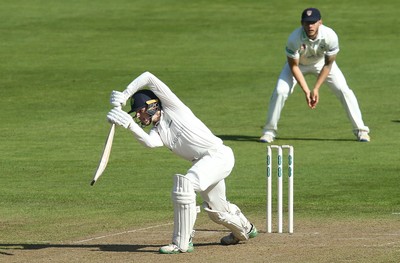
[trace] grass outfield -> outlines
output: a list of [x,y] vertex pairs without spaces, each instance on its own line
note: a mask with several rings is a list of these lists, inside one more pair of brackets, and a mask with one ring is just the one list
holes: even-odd
[[[190,164],[173,155],[165,148],[151,150],[141,147],[125,129],[117,128],[109,166],[93,188],[89,185],[98,162],[109,127],[104,117],[110,108],[108,100],[111,90],[123,90],[130,81],[144,71],[149,70],[162,80],[219,136],[235,151],[236,167],[226,182],[228,198],[241,207],[250,218],[265,218],[265,165],[266,145],[257,142],[265,118],[268,100],[285,59],[284,46],[289,33],[299,25],[300,13],[306,6],[298,1],[192,1],[67,1],[3,1],[0,13],[0,52],[1,62],[0,95],[2,99],[0,114],[0,243],[22,243],[58,242],[145,226],[171,222],[173,216],[170,195],[173,174],[186,172]],[[318,4],[325,24],[334,28],[339,35],[341,49],[337,61],[359,101],[364,120],[371,130],[372,143],[357,143],[351,131],[351,127],[338,101],[325,85],[322,89],[320,103],[315,111],[308,110],[299,87],[288,101],[281,117],[278,144],[292,144],[295,148],[295,218],[306,220],[310,218],[343,220],[356,219],[364,220],[380,218],[400,221],[400,165],[399,158],[400,102],[399,77],[400,57],[396,56],[399,40],[398,30],[400,2],[381,0],[379,6],[373,1],[340,1]]]

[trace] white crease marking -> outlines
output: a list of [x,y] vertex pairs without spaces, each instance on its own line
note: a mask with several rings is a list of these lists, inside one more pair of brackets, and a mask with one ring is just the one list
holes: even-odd
[[132,233],[145,230],[156,228],[164,226],[172,225],[174,223],[167,223],[169,224],[165,224],[153,226],[148,227],[139,229],[131,230],[126,231],[112,234],[95,237],[83,240],[81,240],[73,242],[74,243],[83,243],[95,240],[111,237],[120,235]]

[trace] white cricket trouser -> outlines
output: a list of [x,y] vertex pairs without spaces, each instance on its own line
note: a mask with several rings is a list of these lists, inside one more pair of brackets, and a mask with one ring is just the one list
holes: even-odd
[[194,191],[200,193],[204,202],[203,206],[209,216],[213,221],[226,227],[240,240],[245,240],[249,238],[248,233],[252,229],[252,225],[236,205],[229,203],[226,198],[225,178],[229,175],[234,165],[234,157],[232,149],[222,144],[218,149],[209,150],[207,154],[197,161],[188,171],[186,178],[190,180],[193,186]]
[[228,202],[226,199],[226,191],[224,179],[229,175],[233,168],[234,164],[234,157],[232,149],[222,144],[218,149],[211,150],[194,164],[187,172],[186,176],[192,183],[195,191],[201,194],[203,201],[208,203],[211,208],[220,211],[228,211]]
[[[364,124],[358,102],[352,90],[348,86],[345,78],[335,61],[325,82],[340,101],[345,110],[350,121],[353,127],[353,133],[356,134],[360,130],[369,132],[369,128]],[[280,118],[281,112],[288,97],[292,93],[297,82],[293,76],[293,75],[287,62],[279,76],[274,92],[271,97],[268,111],[266,124],[263,130],[264,133],[269,132],[275,136],[278,129],[278,122]],[[320,62],[314,65],[300,65],[300,69],[304,75],[312,74],[313,75],[318,76],[324,64],[324,60],[321,60]]]

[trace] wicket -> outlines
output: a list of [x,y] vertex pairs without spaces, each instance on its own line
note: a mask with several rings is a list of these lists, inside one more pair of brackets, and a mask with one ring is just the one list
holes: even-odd
[[287,145],[277,146],[279,145],[272,145],[267,147],[267,232],[272,234],[272,155],[272,149],[277,149],[277,191],[278,199],[277,197],[278,215],[278,233],[283,233],[283,157],[283,149],[288,149],[288,232],[293,234],[293,227],[294,223],[293,216],[293,204],[294,198],[293,194],[294,166],[294,150],[293,146]]

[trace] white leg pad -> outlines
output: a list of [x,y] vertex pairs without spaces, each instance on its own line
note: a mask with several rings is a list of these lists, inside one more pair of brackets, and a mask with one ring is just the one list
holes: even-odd
[[173,238],[172,242],[179,247],[182,252],[186,252],[189,246],[190,239],[191,239],[195,221],[197,216],[196,205],[196,195],[192,184],[187,178],[182,175],[178,174],[174,176],[174,183],[172,193],[172,200],[174,204],[174,227]]
[[250,232],[252,226],[248,219],[244,216],[240,210],[236,205],[229,203],[228,205],[229,211],[225,212],[217,211],[210,208],[206,202],[204,202],[203,205],[204,210],[207,212],[210,219],[218,224],[222,224],[230,230],[231,230],[234,236],[240,240],[245,240],[249,239],[248,233]]

